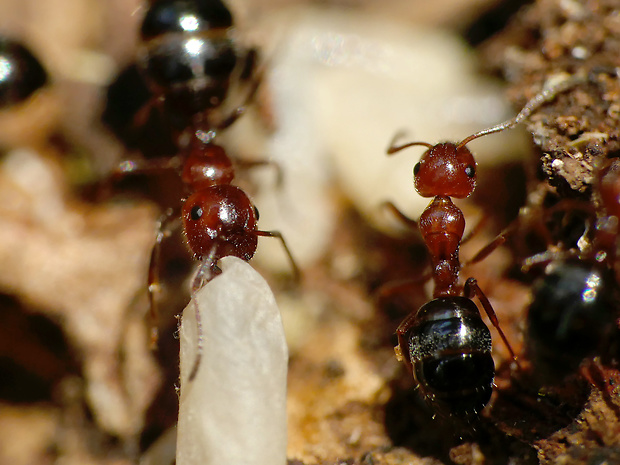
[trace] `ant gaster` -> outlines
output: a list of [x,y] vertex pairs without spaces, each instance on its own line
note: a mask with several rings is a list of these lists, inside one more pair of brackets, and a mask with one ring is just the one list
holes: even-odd
[[[142,44],[138,62],[155,98],[142,109],[149,112],[154,104],[165,114],[185,121],[185,128],[178,138],[178,153],[175,157],[126,162],[122,163],[115,175],[120,176],[130,173],[158,171],[172,169],[178,171],[188,195],[183,202],[180,214],[187,244],[200,264],[192,286],[192,297],[205,284],[220,272],[217,263],[221,258],[232,255],[250,261],[256,250],[259,236],[275,237],[280,240],[291,262],[296,276],[300,274],[282,236],[278,231],[264,231],[257,229],[258,212],[246,194],[239,188],[231,185],[234,175],[233,165],[224,148],[214,143],[217,131],[227,128],[243,114],[245,106],[254,96],[259,80],[254,71],[255,53],[252,49],[242,57],[232,38],[232,14],[220,0],[160,0],[154,2],[146,13],[141,29]],[[153,322],[152,342],[157,341],[157,315],[155,294],[159,287],[158,272],[162,241],[178,223],[178,212],[169,211],[161,218],[156,241],[152,251],[149,269],[149,299]],[[213,117],[222,107],[233,82],[244,82],[252,79],[245,103],[226,116],[219,115],[217,122]],[[189,379],[194,379],[199,366],[203,347],[200,313],[196,301],[192,299],[195,306],[198,335],[197,357]]]
[[220,107],[228,95],[231,84],[236,78],[239,82],[254,81],[248,98],[252,97],[258,83],[254,74],[257,54],[255,50],[241,51],[233,39],[234,30],[231,12],[220,0],[155,0],[146,13],[141,28],[142,43],[138,53],[138,65],[154,95],[159,98],[154,104],[162,103],[166,110],[191,119],[193,124],[206,120],[211,129],[221,129],[229,126],[243,113],[244,107],[240,107],[217,123],[207,119]]
[[7,38],[0,37],[0,107],[3,108],[19,103],[25,100],[33,93],[40,88],[45,85],[48,79],[46,71],[39,62],[27,48],[15,41]]
[[479,137],[513,127],[527,117],[534,109],[560,92],[583,80],[576,77],[567,79],[535,96],[515,118],[470,136],[457,144],[446,142],[434,145],[424,142],[414,142],[388,148],[387,153],[393,154],[411,146],[421,145],[428,148],[414,168],[414,183],[416,191],[423,197],[434,197],[417,222],[398,211],[393,204],[387,205],[406,222],[418,226],[431,258],[431,275],[435,286],[432,300],[408,315],[397,328],[398,345],[395,349],[397,356],[412,373],[423,396],[440,414],[457,416],[467,420],[474,418],[487,404],[491,396],[495,372],[491,351],[492,346],[491,335],[472,299],[475,295],[515,361],[516,357],[501,328],[492,306],[474,278],[468,278],[462,288],[459,282],[460,263],[459,250],[465,227],[465,219],[461,210],[452,202],[452,198],[466,198],[472,194],[476,185],[476,161],[465,144]]
[[[588,226],[577,244],[579,249],[552,249],[528,258],[525,262],[525,269],[540,264],[547,264],[544,275],[535,282],[532,290],[533,300],[527,315],[527,347],[536,372],[543,382],[555,383],[574,371],[585,359],[598,353],[607,358],[619,355],[613,353],[613,337],[617,338],[618,298],[618,282],[617,263],[620,227],[620,159],[605,161],[596,172],[594,190],[598,198],[599,207],[594,212],[591,204],[585,205]],[[571,212],[580,210],[585,207],[573,201],[561,202],[556,206],[563,207],[566,202]]]

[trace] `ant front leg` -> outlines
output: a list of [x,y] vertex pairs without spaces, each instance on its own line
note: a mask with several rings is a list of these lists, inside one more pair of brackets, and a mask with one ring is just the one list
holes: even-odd
[[179,212],[169,208],[160,218],[158,222],[156,240],[151,252],[148,274],[148,285],[149,311],[151,322],[151,347],[155,348],[158,340],[159,314],[157,306],[157,294],[161,289],[159,278],[159,271],[161,264],[161,246],[164,239],[170,236],[173,231],[178,228],[181,224]]
[[166,157],[151,159],[124,160],[120,162],[110,174],[98,185],[97,198],[101,200],[109,198],[115,185],[129,175],[146,175],[163,173],[170,170],[179,170],[182,162],[181,157],[176,156],[172,157]]
[[[421,283],[424,283],[430,279],[432,275],[432,271],[428,271],[419,276],[411,278],[406,278],[384,284],[375,292],[375,298],[380,303],[391,296],[399,294],[409,290]],[[403,213],[390,201],[387,201],[382,204],[382,207],[388,210],[401,222],[406,226],[412,229],[418,229],[418,225],[417,221],[409,217]]]
[[477,296],[482,305],[483,308],[489,319],[498,332],[509,352],[513,360],[519,369],[521,369],[516,356],[511,346],[501,328],[496,314],[490,302],[477,283],[476,278],[468,278],[465,284],[464,289],[465,297],[471,299],[474,295]]
[[279,239],[286,253],[291,264],[295,281],[299,282],[301,278],[301,273],[297,264],[283,236],[281,232],[277,231],[268,231],[256,230],[256,234],[259,236],[268,237],[273,237]]

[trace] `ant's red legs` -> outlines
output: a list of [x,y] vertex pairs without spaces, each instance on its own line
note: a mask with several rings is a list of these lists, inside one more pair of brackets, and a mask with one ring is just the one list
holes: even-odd
[[129,174],[147,174],[145,175],[161,173],[170,170],[176,170],[180,168],[182,160],[177,156],[173,157],[166,157],[150,159],[128,160],[122,161],[112,173],[111,176],[113,180],[118,180]]
[[149,311],[151,322],[151,331],[150,344],[153,349],[157,346],[159,322],[159,314],[157,306],[157,294],[160,290],[159,273],[161,258],[161,244],[169,235],[182,224],[177,211],[169,208],[160,218],[158,222],[156,240],[151,252],[148,274],[148,285]]
[[468,260],[462,265],[465,267],[477,263],[483,260],[488,256],[496,249],[505,243],[509,234],[502,232],[492,241],[480,250],[475,256]]
[[500,326],[497,316],[490,302],[477,283],[476,279],[471,277],[467,279],[464,288],[464,293],[467,298],[471,299],[474,295],[478,297],[486,314],[493,325],[497,330],[500,336],[508,350],[513,360],[520,370],[520,366],[517,357]]

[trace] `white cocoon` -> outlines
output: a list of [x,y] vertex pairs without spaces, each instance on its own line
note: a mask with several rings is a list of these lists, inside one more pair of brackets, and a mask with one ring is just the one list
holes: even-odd
[[204,346],[202,358],[196,377],[190,382],[188,378],[197,356],[197,334],[194,302],[190,303],[183,312],[180,333],[180,400],[177,445],[177,465],[286,465],[286,389],[288,352],[279,311],[270,288],[261,276],[246,262],[235,257],[227,257],[220,262],[223,272],[198,291],[195,297],[199,307],[202,320]]

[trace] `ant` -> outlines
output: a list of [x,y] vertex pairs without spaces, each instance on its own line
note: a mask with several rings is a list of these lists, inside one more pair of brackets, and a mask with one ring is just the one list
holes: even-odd
[[577,369],[584,359],[611,348],[617,324],[618,310],[617,300],[618,292],[616,262],[619,245],[618,241],[620,214],[620,159],[605,160],[596,173],[594,189],[600,206],[594,211],[591,205],[582,206],[570,200],[558,203],[555,207],[565,208],[567,202],[571,213],[586,209],[587,214],[585,231],[577,242],[577,248],[561,249],[554,248],[527,258],[524,263],[525,270],[539,264],[546,264],[544,275],[535,281],[532,292],[533,298],[527,314],[527,334],[528,352],[531,356],[535,371],[551,382],[557,381]]
[[[444,142],[435,145],[424,142],[413,142],[398,146],[391,144],[386,153],[391,155],[409,147],[421,145],[428,148],[413,169],[415,189],[422,197],[434,198],[416,221],[407,217],[389,202],[388,207],[406,223],[419,229],[431,257],[431,277],[434,283],[433,299],[411,313],[401,322],[396,331],[398,344],[395,350],[398,360],[403,361],[413,376],[424,398],[439,414],[458,417],[468,420],[475,418],[490,400],[496,370],[491,354],[492,343],[490,332],[472,298],[477,297],[489,319],[498,332],[513,360],[518,365],[517,358],[500,326],[494,309],[474,278],[468,278],[463,287],[459,283],[460,264],[459,251],[465,227],[464,213],[452,202],[452,197],[460,199],[470,197],[476,186],[476,161],[466,145],[477,138],[513,127],[529,116],[535,109],[561,92],[584,80],[580,76],[564,79],[545,89],[529,101],[517,116],[510,120],[472,135],[458,143]],[[491,251],[486,251],[474,261],[483,259]]]
[[5,108],[19,103],[25,100],[36,91],[47,83],[48,79],[47,73],[35,56],[26,48],[19,43],[11,39],[4,37],[0,37],[0,107]]
[[[162,241],[179,225],[179,212],[188,248],[200,263],[192,285],[192,300],[195,306],[198,334],[197,356],[189,378],[193,380],[199,367],[203,344],[199,309],[194,297],[197,291],[221,272],[216,263],[223,257],[234,256],[249,261],[255,253],[259,236],[276,238],[280,240],[291,262],[295,276],[299,277],[299,271],[280,232],[259,230],[257,226],[258,212],[245,192],[231,184],[234,177],[233,165],[224,148],[213,141],[218,131],[228,128],[244,113],[246,104],[252,99],[259,81],[254,72],[256,53],[253,49],[243,55],[230,36],[233,28],[232,15],[221,1],[160,0],[153,3],[147,11],[141,26],[142,43],[139,52],[138,65],[154,97],[140,112],[150,112],[154,104],[171,119],[183,119],[185,127],[177,139],[178,152],[174,157],[122,162],[114,176],[118,177],[133,173],[174,170],[179,174],[187,195],[180,212],[168,210],[160,220],[155,244],[152,250],[148,276],[148,289],[152,328],[151,340],[154,346],[158,338],[156,295],[159,285],[158,273]],[[220,112],[233,82],[245,82],[253,79],[245,103],[226,116],[217,119],[213,116]]]

